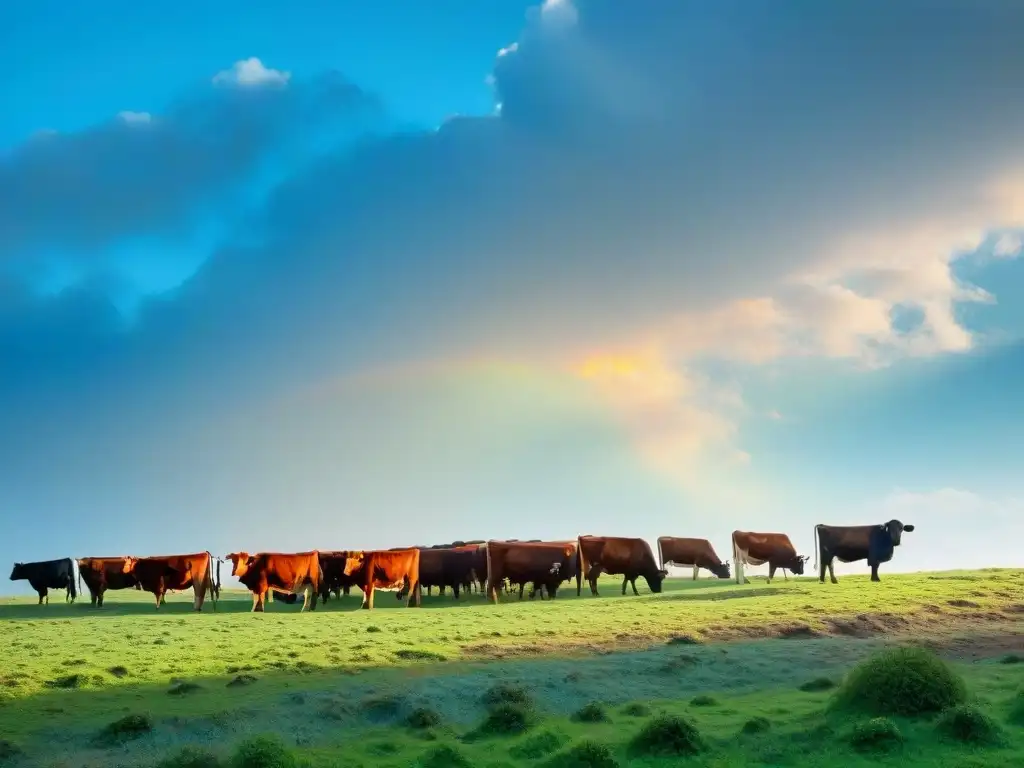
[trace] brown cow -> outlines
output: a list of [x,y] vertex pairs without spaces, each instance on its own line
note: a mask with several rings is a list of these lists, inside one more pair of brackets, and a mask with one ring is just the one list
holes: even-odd
[[259,553],[252,555],[245,552],[231,553],[226,558],[232,561],[232,574],[253,593],[253,612],[264,612],[267,595],[271,590],[295,594],[304,593],[303,610],[315,610],[322,579],[322,572],[317,551],[300,553]]
[[579,536],[579,545],[582,557],[589,565],[589,571],[586,576],[593,595],[598,595],[597,580],[602,571],[615,575],[623,575],[622,595],[625,595],[627,584],[631,585],[635,595],[639,595],[635,583],[637,577],[643,576],[652,592],[659,594],[662,590],[662,584],[667,572],[656,564],[651,548],[645,540],[636,538],[583,536]]
[[90,593],[90,600],[93,607],[103,607],[104,595],[107,590],[116,590],[140,587],[137,581],[132,575],[124,573],[124,566],[128,558],[123,557],[90,557],[77,559],[80,583],[84,582]]
[[217,593],[213,576],[213,556],[209,552],[168,556],[153,556],[141,558],[127,557],[123,567],[123,573],[134,577],[143,590],[151,592],[155,596],[157,610],[164,603],[166,592],[173,590],[184,590],[192,587],[194,594],[193,606],[195,611],[201,611],[208,591],[213,599],[214,608],[216,611]]
[[760,566],[768,562],[769,568],[768,584],[772,580],[777,569],[791,570],[795,575],[802,575],[804,571],[804,564],[810,557],[799,556],[794,546],[786,534],[778,533],[761,533],[734,531],[732,535],[736,583],[749,583],[744,574],[744,565]]
[[421,550],[414,548],[404,550],[378,551],[361,551],[348,553],[344,570],[345,576],[357,579],[364,593],[362,609],[372,609],[375,589],[399,588],[397,596],[399,600],[408,594],[408,607],[419,607],[421,603],[420,570]]
[[418,548],[420,553],[419,577],[421,588],[426,587],[429,595],[431,587],[438,586],[443,596],[445,587],[451,587],[455,599],[459,599],[460,591],[476,579],[475,567],[478,557],[476,545],[468,547],[442,547]]
[[[511,583],[523,585],[530,583],[546,588],[549,597],[554,598],[566,572],[575,566],[580,555],[577,546],[572,542],[532,542],[528,543],[489,541],[487,547],[488,598],[493,602],[498,602],[498,594],[506,578]],[[578,589],[580,589],[579,575],[583,568],[576,568]]]
[[729,563],[721,561],[709,540],[694,538],[659,537],[657,541],[659,553],[659,564],[663,569],[666,564],[671,564],[682,567],[693,567],[693,580],[698,580],[699,568],[704,568],[721,579],[730,579]]

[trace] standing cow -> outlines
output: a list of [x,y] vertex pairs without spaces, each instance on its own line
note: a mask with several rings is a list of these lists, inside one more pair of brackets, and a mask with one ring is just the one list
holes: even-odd
[[232,562],[232,573],[253,595],[253,612],[264,612],[268,594],[279,592],[304,595],[303,610],[315,610],[323,576],[317,551],[301,553],[258,553],[254,555],[244,552],[231,553],[225,557]]
[[132,574],[124,572],[124,567],[129,557],[89,557],[78,559],[79,580],[89,589],[92,607],[103,608],[105,591],[134,588],[141,589],[138,581]]
[[660,567],[664,568],[667,563],[682,567],[692,567],[693,580],[697,580],[700,568],[704,568],[721,579],[730,579],[730,567],[728,561],[722,562],[708,539],[665,537],[659,537],[657,541],[659,553]]
[[56,560],[26,563],[15,563],[10,577],[11,581],[27,580],[32,588],[39,594],[39,605],[49,602],[48,593],[49,589],[66,589],[66,602],[74,603],[77,596],[73,563],[70,558]]
[[507,579],[509,583],[524,585],[532,582],[536,588],[542,587],[550,598],[554,598],[560,584],[566,579],[565,574],[576,566],[578,591],[581,589],[580,574],[583,569],[578,567],[579,550],[575,542],[534,542],[488,541],[487,546],[487,571],[488,577],[487,592],[489,601],[497,603],[499,591]]
[[344,576],[355,579],[363,591],[364,597],[361,609],[373,609],[374,595],[376,589],[387,589],[397,587],[396,597],[400,600],[408,596],[407,607],[421,607],[420,564],[420,550],[415,548],[401,550],[349,552],[344,567]]
[[857,526],[832,526],[821,524],[815,526],[817,568],[820,583],[824,583],[827,568],[832,584],[839,583],[834,573],[833,562],[835,558],[847,563],[866,559],[871,569],[871,581],[880,581],[878,574],[879,565],[890,561],[894,554],[894,548],[900,545],[902,533],[914,531],[915,526],[894,519],[882,524]]
[[615,575],[623,575],[622,594],[625,595],[627,584],[631,585],[634,595],[639,595],[635,582],[638,577],[644,577],[652,593],[661,593],[663,581],[668,573],[656,563],[650,545],[644,539],[632,538],[589,536],[585,535],[578,538],[581,560],[590,568],[586,575],[593,595],[598,595],[597,581],[602,571]]
[[155,596],[157,610],[165,603],[165,596],[168,591],[179,591],[192,588],[194,593],[193,609],[200,613],[208,593],[210,593],[215,611],[219,587],[214,578],[213,563],[214,557],[208,552],[167,556],[153,556],[141,558],[127,557],[122,570],[124,574],[133,576],[143,590],[151,592]]
[[781,533],[763,533],[734,531],[732,535],[736,582],[740,584],[749,582],[744,573],[744,565],[758,566],[769,563],[768,584],[773,579],[777,569],[791,570],[795,575],[803,575],[804,566],[809,557],[798,554],[788,535]]

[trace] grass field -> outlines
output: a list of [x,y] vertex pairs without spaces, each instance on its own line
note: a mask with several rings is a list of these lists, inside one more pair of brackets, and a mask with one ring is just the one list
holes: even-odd
[[[173,596],[158,613],[148,593],[112,592],[102,612],[83,604],[36,606],[34,598],[0,599],[0,627],[6,649],[0,669],[0,763],[51,766],[150,766],[190,744],[230,760],[239,743],[261,734],[276,734],[297,758],[316,766],[573,766],[678,765],[736,766],[834,764],[841,765],[1024,766],[1024,663],[1024,601],[1024,570],[886,575],[879,585],[857,576],[829,586],[804,578],[741,586],[716,580],[669,579],[663,595],[619,596],[619,580],[603,578],[600,598],[576,598],[572,588],[553,601],[508,600],[494,607],[476,595],[461,601],[425,596],[423,609],[405,609],[389,593],[379,594],[374,612],[360,611],[356,596],[300,615],[298,605],[272,604],[265,615],[252,615],[248,593],[226,591],[217,609],[194,615],[187,595]],[[966,743],[946,734],[936,718],[891,718],[901,735],[857,748],[849,739],[872,718],[827,706],[847,670],[887,645],[908,642],[924,645],[951,663],[967,684],[970,698],[996,728],[988,743]],[[699,751],[686,758],[646,754],[635,738],[661,714],[678,715],[666,728],[691,723],[699,733]],[[491,712],[487,693],[503,683],[512,702]],[[104,732],[114,722],[133,715],[138,732]],[[692,737],[661,733],[655,746]],[[250,758],[231,765],[287,765]]]

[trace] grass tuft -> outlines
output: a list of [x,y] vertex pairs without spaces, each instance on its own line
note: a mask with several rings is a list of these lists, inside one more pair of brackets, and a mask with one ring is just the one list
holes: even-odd
[[229,763],[232,768],[297,768],[297,761],[294,755],[279,737],[270,735],[259,735],[247,739],[241,742],[236,748]]
[[566,743],[567,737],[557,732],[546,730],[525,739],[511,748],[508,753],[514,758],[528,760],[537,760],[555,752]]
[[432,709],[424,707],[414,709],[407,717],[405,721],[408,726],[415,729],[426,729],[440,725],[442,721],[441,717],[437,712]]
[[705,749],[705,744],[696,726],[684,718],[671,715],[660,715],[648,721],[641,730],[629,743],[630,752],[639,756],[649,756],[664,757],[697,755]]
[[896,749],[903,743],[903,737],[895,722],[887,717],[876,717],[856,724],[849,736],[849,742],[857,751],[866,752],[888,752]]
[[240,687],[250,685],[256,682],[257,678],[253,675],[246,673],[235,675],[226,685],[226,687]]
[[1015,653],[1011,653],[1004,656],[1000,659],[1000,663],[1008,665],[1017,664],[1024,662],[1024,656]]
[[151,720],[147,715],[131,714],[114,721],[103,728],[96,736],[95,742],[102,746],[108,746],[122,744],[141,737],[151,732],[153,728]]
[[608,722],[610,719],[604,704],[600,702],[590,702],[573,714],[572,719],[577,722],[590,723],[595,723]]
[[394,656],[399,659],[409,661],[420,661],[441,662],[446,661],[446,657],[442,654],[427,650],[417,649],[401,649],[394,652]]
[[807,682],[799,686],[799,690],[810,693],[821,692],[833,689],[837,686],[834,681],[828,678],[822,677],[818,677]]
[[525,732],[534,724],[534,718],[532,710],[528,707],[514,703],[503,703],[492,708],[485,719],[471,735],[471,738],[512,735]]
[[935,713],[964,702],[967,694],[964,681],[951,667],[928,650],[917,647],[898,647],[877,653],[856,666],[846,677],[833,702],[836,707],[862,711],[878,716],[906,716],[911,717]]
[[202,686],[196,683],[183,681],[175,684],[170,687],[167,692],[170,695],[182,696],[202,690]]
[[744,723],[740,731],[745,734],[757,734],[766,732],[771,729],[771,721],[762,716],[755,716]]
[[220,758],[210,750],[190,745],[186,745],[175,753],[163,759],[156,764],[156,768],[218,768],[221,764]]
[[388,694],[367,698],[362,703],[362,708],[370,719],[376,721],[392,720],[398,717],[405,705],[405,701],[402,697],[397,695]]
[[690,703],[692,706],[703,707],[714,706],[718,705],[718,700],[712,696],[707,694],[699,694],[691,699]]
[[415,768],[473,768],[473,764],[469,760],[462,752],[452,745],[442,744],[428,751],[415,764]]
[[619,763],[615,758],[613,752],[607,745],[587,740],[578,743],[568,750],[553,757],[543,764],[544,768],[619,768]]
[[621,709],[622,713],[630,717],[648,717],[652,711],[648,705],[638,702],[633,702],[626,705]]
[[13,760],[22,756],[23,752],[20,747],[12,742],[5,739],[0,739],[0,761],[6,761]]
[[483,696],[483,702],[489,709],[504,704],[516,704],[532,708],[533,700],[527,689],[521,686],[504,683],[499,683],[486,691]]
[[1001,739],[1001,732],[999,727],[991,717],[977,706],[968,704],[953,707],[942,713],[936,722],[936,727],[940,734],[950,740],[977,745],[989,745],[998,743]]

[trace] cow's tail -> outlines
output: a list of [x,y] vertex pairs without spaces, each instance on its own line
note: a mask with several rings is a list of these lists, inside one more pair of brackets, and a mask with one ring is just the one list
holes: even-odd
[[[75,574],[74,574],[76,563],[71,559],[71,572],[69,575],[68,592],[71,602],[73,602],[77,599],[78,591],[76,591],[75,580]],[[80,578],[80,570],[79,572],[79,580]]]
[[217,558],[216,571],[216,589],[219,596],[221,588],[221,566],[222,562],[220,558]]
[[77,568],[78,572],[78,591],[84,594],[83,584],[82,580],[81,567],[76,563]]
[[819,541],[819,530],[820,524],[814,526],[814,555],[815,559],[814,572],[817,573],[819,569],[820,546]]
[[664,562],[661,537],[657,538],[657,544],[659,556],[658,563],[659,561],[659,570],[664,570]]
[[582,580],[585,578],[587,565],[584,553],[581,537],[577,537],[577,575],[576,579],[577,585],[577,597],[581,596],[582,592]]
[[207,550],[208,560],[206,572],[204,575],[204,580],[208,584],[203,585],[209,589],[215,612],[217,610],[218,590],[215,584],[214,579],[213,564],[214,556]]
[[492,585],[494,582],[494,575],[495,573],[492,562],[492,553],[489,542],[486,546],[486,563],[487,571],[486,594],[486,599],[490,602],[492,595]]

